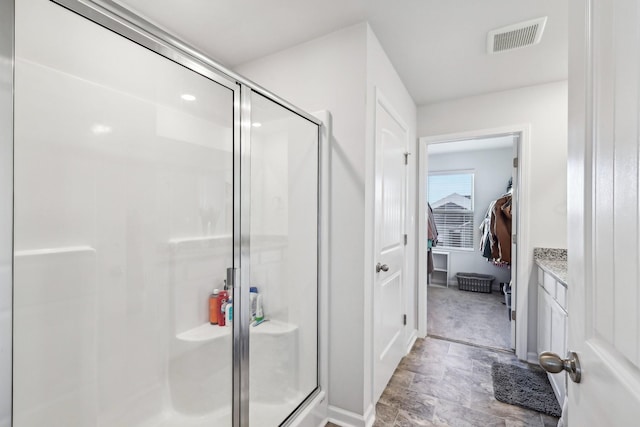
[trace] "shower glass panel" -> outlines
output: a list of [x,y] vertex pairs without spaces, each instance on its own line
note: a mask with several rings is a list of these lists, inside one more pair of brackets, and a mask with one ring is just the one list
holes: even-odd
[[214,288],[222,289],[227,269],[233,262],[233,207],[234,100],[239,99],[235,83],[220,84],[156,54],[47,0],[16,1],[15,136],[14,371],[14,427],[180,427],[231,426],[232,401],[232,328],[210,324],[209,296]]
[[251,285],[258,289],[251,299],[256,301],[257,319],[250,325],[250,425],[263,426],[276,426],[283,422],[318,386],[318,233],[318,126],[253,91],[251,98],[251,141],[250,268]]

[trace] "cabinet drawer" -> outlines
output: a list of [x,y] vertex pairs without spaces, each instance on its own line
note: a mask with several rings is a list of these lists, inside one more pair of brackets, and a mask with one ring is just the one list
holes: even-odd
[[556,289],[556,299],[561,308],[567,311],[566,303],[567,293],[567,288],[565,288],[562,284],[558,283],[557,282]]
[[556,282],[555,278],[548,273],[544,272],[543,286],[546,291],[551,295],[551,297],[555,298],[556,294]]

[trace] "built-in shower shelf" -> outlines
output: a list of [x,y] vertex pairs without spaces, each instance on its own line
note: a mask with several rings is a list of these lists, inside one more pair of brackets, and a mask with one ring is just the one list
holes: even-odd
[[226,249],[231,250],[232,235],[228,234],[223,235],[214,235],[191,237],[177,238],[171,239],[168,241],[170,249],[175,256],[198,255],[203,251]]
[[231,335],[232,331],[232,326],[225,326],[213,325],[206,323],[199,326],[181,333],[176,336],[180,340],[191,342],[195,342],[210,341]]
[[[177,335],[177,339],[189,342],[202,342],[220,339],[226,336],[230,336],[232,332],[232,327],[213,325],[207,323],[183,332]],[[280,335],[292,333],[298,329],[297,325],[279,321],[267,321],[255,326],[251,325],[249,328],[251,334]]]
[[68,247],[58,247],[37,249],[25,250],[17,250],[14,252],[14,256],[17,257],[40,256],[47,255],[68,254],[82,252],[91,252],[95,253],[96,251],[93,247],[87,246],[70,246]]
[[291,333],[298,329],[297,325],[292,324],[275,320],[270,320],[260,324],[257,326],[250,326],[250,332],[253,333],[271,335],[279,335]]
[[191,237],[169,239],[169,243],[173,245],[186,244],[192,243],[207,242],[219,241],[224,240],[229,240],[233,237],[231,234],[227,234],[223,235],[214,235]]

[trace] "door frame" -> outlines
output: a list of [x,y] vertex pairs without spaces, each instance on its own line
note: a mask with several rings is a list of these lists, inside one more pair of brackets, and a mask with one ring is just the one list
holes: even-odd
[[515,352],[517,357],[522,360],[528,360],[528,342],[530,283],[530,277],[533,266],[533,250],[530,246],[529,231],[529,216],[525,208],[530,205],[530,124],[518,124],[499,127],[420,137],[418,145],[419,159],[417,178],[418,198],[418,255],[417,259],[418,269],[418,333],[420,337],[427,337],[427,267],[426,259],[427,245],[426,238],[421,238],[427,235],[427,214],[426,203],[428,167],[427,158],[428,158],[427,147],[433,144],[510,135],[517,136],[518,156],[518,203],[516,211],[516,227],[517,243],[516,266],[516,285],[514,289],[515,310],[517,314],[517,320],[515,326]]

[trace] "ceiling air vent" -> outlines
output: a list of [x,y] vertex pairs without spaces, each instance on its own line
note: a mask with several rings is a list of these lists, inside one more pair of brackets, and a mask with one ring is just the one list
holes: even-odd
[[547,17],[543,17],[536,19],[527,21],[511,25],[505,27],[490,31],[487,38],[487,45],[488,53],[497,53],[529,46],[539,43],[546,23]]

